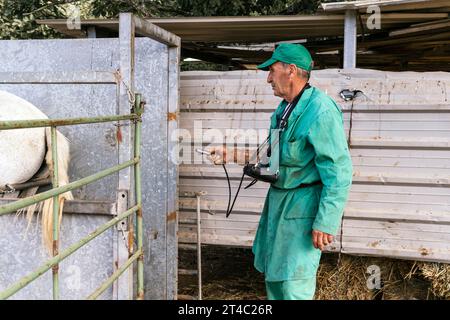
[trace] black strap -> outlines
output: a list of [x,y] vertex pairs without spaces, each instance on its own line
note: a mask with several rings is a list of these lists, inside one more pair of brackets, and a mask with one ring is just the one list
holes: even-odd
[[282,132],[287,125],[287,121],[290,115],[298,103],[302,95],[305,90],[311,87],[309,83],[306,83],[305,85],[300,92],[294,99],[293,101],[286,106],[282,114],[281,118],[277,123],[277,128],[282,130]]
[[[311,87],[309,83],[306,83],[305,85],[300,92],[294,99],[293,101],[286,106],[282,114],[281,118],[277,118],[277,123],[276,128],[281,130],[281,132],[283,132],[288,123],[288,119],[290,115],[298,103],[302,95],[305,90]],[[271,157],[271,146],[270,144],[267,150],[267,156]],[[268,139],[265,139],[268,141],[269,137]]]
[[273,185],[271,186],[275,188],[275,189],[288,191],[289,190],[293,190],[303,188],[305,188],[317,185],[321,185],[323,181],[319,180],[311,183],[302,183],[296,187],[292,188],[280,188]]

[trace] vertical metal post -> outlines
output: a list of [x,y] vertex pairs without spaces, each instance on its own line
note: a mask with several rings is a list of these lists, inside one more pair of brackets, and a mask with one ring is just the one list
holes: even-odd
[[[134,143],[134,157],[140,160],[134,165],[135,198],[136,203],[139,207],[136,214],[137,225],[136,227],[137,249],[141,254],[138,259],[137,272],[137,300],[144,300],[144,270],[143,241],[142,205],[141,182],[141,166],[140,149],[141,141],[142,119],[140,118],[135,122]],[[135,107],[134,112],[141,117],[143,111],[140,94],[135,94]]]
[[357,33],[356,14],[357,14],[355,10],[346,10],[345,14],[344,37],[344,52],[343,67],[344,69],[349,68],[356,68],[356,59],[357,39],[356,37]]
[[167,226],[166,224],[167,268],[166,270],[167,274],[167,287],[165,300],[177,300],[178,268],[178,213],[179,211],[177,199],[178,195],[178,165],[170,156],[177,145],[177,141],[172,139],[173,133],[178,129],[179,95],[179,69],[180,47],[168,47],[169,60],[168,63],[169,72],[168,99],[168,110],[167,137],[168,141],[167,150],[168,154],[167,195]]
[[[59,187],[58,178],[58,164],[57,141],[57,132],[56,127],[52,126],[51,129],[51,138],[52,160],[52,164],[53,168],[52,173],[52,187],[55,188]],[[53,197],[53,253],[52,251],[53,256],[58,255],[59,227],[59,195]],[[53,299],[58,301],[59,297],[59,276],[58,272],[59,268],[59,264],[57,264],[52,268],[53,282]]]
[[97,34],[96,30],[97,31],[95,26],[89,26],[87,29],[87,37],[90,38],[97,38]]
[[201,264],[201,225],[200,227],[201,221],[201,203],[200,199],[201,195],[197,193],[196,198],[197,196],[197,261],[198,289],[198,300],[202,300],[202,283]]
[[[120,80],[118,84],[119,88],[118,107],[117,113],[122,115],[130,113],[130,109],[134,107],[134,78],[135,30],[132,13],[120,13],[119,18],[119,42],[120,64]],[[117,207],[124,208],[135,202],[133,195],[130,191],[132,183],[131,180],[131,170],[128,168],[119,172],[119,179],[117,191]],[[120,122],[117,128],[117,134],[122,137],[122,141],[118,143],[118,162],[120,163],[129,159],[132,152],[132,143],[129,122]],[[133,298],[133,271],[131,267],[129,273],[120,277],[116,284],[116,289],[117,299],[128,299]],[[116,233],[117,249],[114,260],[114,270],[116,270],[129,259],[129,252],[126,247],[127,243],[123,239],[123,233]],[[125,223],[124,228],[129,227],[130,223]],[[130,217],[129,222],[133,219]]]

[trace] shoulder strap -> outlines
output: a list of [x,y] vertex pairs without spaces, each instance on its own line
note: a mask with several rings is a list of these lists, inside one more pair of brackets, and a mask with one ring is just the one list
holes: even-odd
[[283,131],[287,124],[287,121],[290,115],[295,107],[298,103],[302,95],[305,90],[311,87],[308,82],[306,84],[292,102],[286,106],[286,108],[282,115],[282,116],[278,124],[277,128],[282,130]]

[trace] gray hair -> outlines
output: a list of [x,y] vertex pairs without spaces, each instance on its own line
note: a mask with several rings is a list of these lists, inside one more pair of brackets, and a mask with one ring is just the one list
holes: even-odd
[[[301,68],[300,69],[297,65],[297,74],[299,77],[308,81],[310,77],[310,72]],[[283,62],[281,62],[281,63],[285,69],[286,68],[290,66],[290,64]]]

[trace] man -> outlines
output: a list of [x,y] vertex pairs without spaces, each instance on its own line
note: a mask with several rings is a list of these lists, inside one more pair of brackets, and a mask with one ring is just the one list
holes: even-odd
[[[313,63],[311,56],[303,45],[282,43],[276,48],[271,58],[257,68],[269,71],[267,81],[272,87],[274,95],[284,98],[271,117],[271,129],[279,128],[283,113],[289,108],[293,108],[287,120],[287,124],[279,138],[279,176],[277,181],[272,183],[268,192],[253,246],[255,268],[265,274],[266,287],[268,299],[313,299],[316,285],[316,276],[322,250],[331,243],[339,228],[352,179],[352,165],[344,131],[342,113],[336,103],[319,89],[309,86],[308,82]],[[213,149],[212,156],[217,163],[218,158],[226,159],[225,150]]]

